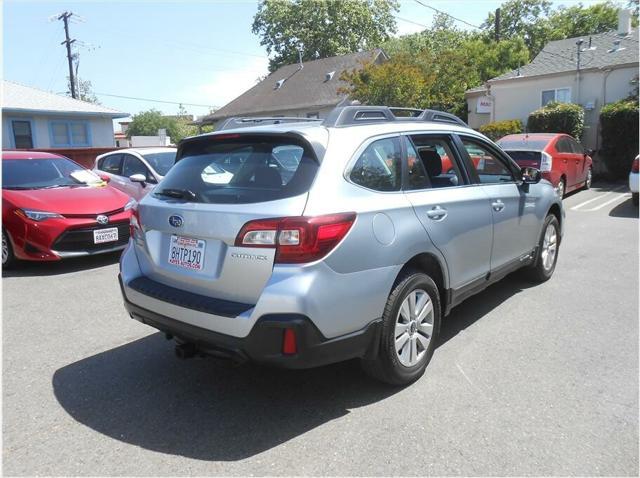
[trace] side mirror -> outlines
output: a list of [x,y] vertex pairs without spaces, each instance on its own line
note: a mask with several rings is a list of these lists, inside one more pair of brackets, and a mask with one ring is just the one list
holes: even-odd
[[585,156],[591,156],[591,157],[595,154],[595,150],[593,149],[585,149]]
[[104,183],[109,183],[111,179],[111,177],[105,174],[98,174],[98,175],[102,181],[106,182]]
[[130,176],[129,175],[129,180],[135,183],[140,183],[143,188],[146,185],[147,179],[145,175],[141,174],[137,173],[139,174],[134,174]]
[[535,184],[539,183],[542,177],[540,170],[536,168],[528,167],[522,167],[521,170],[522,180],[524,184]]

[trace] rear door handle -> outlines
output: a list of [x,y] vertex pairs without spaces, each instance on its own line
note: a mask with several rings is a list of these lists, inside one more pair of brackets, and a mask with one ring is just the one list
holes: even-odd
[[503,210],[505,206],[505,205],[501,200],[497,200],[493,202],[492,203],[492,207],[494,211],[499,212]]
[[439,207],[441,206],[436,206],[431,209],[432,210],[427,211],[427,215],[430,219],[435,220],[440,220],[444,219],[447,215],[447,213],[446,209]]

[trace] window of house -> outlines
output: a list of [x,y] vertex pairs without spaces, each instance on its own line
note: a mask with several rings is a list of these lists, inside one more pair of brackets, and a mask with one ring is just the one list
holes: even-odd
[[34,147],[33,142],[33,136],[32,131],[31,122],[27,120],[13,120],[11,123],[14,140],[15,148],[24,149],[30,149]]
[[567,103],[571,102],[571,88],[561,88],[557,89],[543,90],[542,92],[541,103],[542,107],[551,102],[556,102]]
[[69,121],[51,121],[50,126],[51,146],[89,146],[89,125],[87,122]]
[[396,191],[400,190],[401,182],[401,161],[402,155],[399,137],[392,137],[374,141],[365,149],[356,162],[350,174],[351,181],[366,188],[381,191]]

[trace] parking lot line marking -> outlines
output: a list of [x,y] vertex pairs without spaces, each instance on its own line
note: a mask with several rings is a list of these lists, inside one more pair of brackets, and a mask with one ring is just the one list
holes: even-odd
[[577,205],[570,208],[572,210],[576,210],[586,205],[603,198],[606,197],[615,192],[621,191],[625,188],[622,186],[619,187],[614,189],[610,191],[591,199],[578,204]]
[[612,203],[621,199],[621,198],[626,199],[627,199],[631,196],[628,194],[623,194],[615,197],[611,199],[600,205],[593,208],[582,210],[585,212],[595,211],[600,209]]

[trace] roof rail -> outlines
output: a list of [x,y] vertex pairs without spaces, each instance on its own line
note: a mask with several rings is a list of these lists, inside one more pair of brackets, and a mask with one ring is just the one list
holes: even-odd
[[458,117],[450,113],[427,109],[401,108],[382,106],[365,106],[359,105],[353,106],[336,107],[332,110],[322,124],[329,127],[337,127],[362,124],[367,124],[398,121],[433,122],[439,122],[459,125],[467,127],[468,125]]
[[255,126],[287,123],[306,122],[318,122],[323,121],[316,118],[285,117],[232,117],[224,121],[216,130],[217,131],[240,128]]

